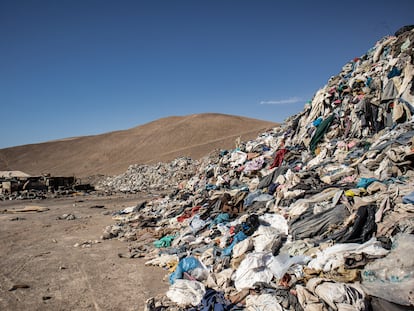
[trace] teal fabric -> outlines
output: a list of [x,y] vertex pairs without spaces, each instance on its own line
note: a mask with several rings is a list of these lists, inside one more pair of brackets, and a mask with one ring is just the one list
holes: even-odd
[[160,248],[170,247],[173,240],[174,240],[176,236],[174,235],[168,235],[161,238],[161,239],[154,242],[153,243],[155,247]]
[[358,188],[366,188],[372,183],[376,181],[380,181],[378,179],[374,178],[360,178],[359,181],[356,186]]
[[230,217],[228,213],[222,213],[218,215],[217,216],[212,222],[210,226],[211,228],[214,225],[222,223],[227,223],[229,221]]
[[313,154],[315,150],[318,143],[323,137],[325,133],[326,133],[334,119],[334,114],[332,114],[320,123],[315,132],[311,140],[310,145],[310,149]]

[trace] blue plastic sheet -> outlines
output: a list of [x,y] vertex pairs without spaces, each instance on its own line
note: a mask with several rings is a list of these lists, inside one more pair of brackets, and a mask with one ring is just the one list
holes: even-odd
[[183,274],[184,272],[188,272],[196,268],[201,267],[201,263],[194,257],[190,256],[182,259],[179,262],[176,269],[169,277],[170,284],[174,284],[175,280],[177,279],[181,279],[183,278]]

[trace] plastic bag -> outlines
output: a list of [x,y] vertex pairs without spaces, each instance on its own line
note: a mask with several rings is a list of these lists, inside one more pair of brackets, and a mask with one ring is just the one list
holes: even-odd
[[177,304],[182,307],[191,306],[197,306],[201,301],[206,291],[205,287],[202,283],[197,281],[183,280],[179,279],[170,288],[167,292],[166,295],[169,299]]
[[253,288],[255,283],[260,282],[267,284],[272,280],[273,274],[267,266],[267,264],[272,257],[271,253],[251,253],[246,255],[246,257],[241,263],[239,267],[232,276],[232,280],[234,281],[235,287],[238,291],[244,288]]
[[269,226],[263,226],[261,225],[256,231],[253,235],[253,239],[255,251],[258,252],[262,252],[266,251],[267,252],[272,251],[275,244],[280,244],[281,246],[281,236],[280,231],[276,228]]
[[287,254],[279,254],[278,256],[274,257],[273,257],[268,266],[276,278],[281,279],[291,266],[295,264],[299,264],[304,265],[311,260],[311,258],[307,256],[297,256],[291,257]]
[[178,279],[182,279],[183,277],[183,273],[185,272],[189,272],[194,269],[200,267],[201,267],[201,263],[195,257],[189,256],[191,257],[186,257],[180,260],[175,271],[171,274],[169,278],[170,284],[174,284],[174,282]]
[[410,234],[398,234],[395,239],[390,253],[386,257],[374,261],[374,262],[367,264],[362,272],[362,285],[364,290],[370,295],[382,298],[395,303],[405,305],[414,305],[414,235]]
[[199,281],[203,281],[207,279],[209,275],[209,271],[202,267],[198,267],[192,270],[191,269],[190,275],[194,278]]

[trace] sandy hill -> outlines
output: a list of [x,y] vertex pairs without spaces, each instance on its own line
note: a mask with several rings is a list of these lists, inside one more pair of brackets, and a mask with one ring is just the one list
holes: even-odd
[[278,125],[271,122],[244,117],[220,114],[207,113],[184,116],[175,116],[164,118],[130,129],[91,136],[87,136],[0,149],[0,170],[18,170],[34,175],[49,173],[56,175],[83,177],[100,174],[112,175],[124,172],[130,164],[150,164],[162,161],[170,161],[178,157],[185,156],[197,159],[217,148],[234,148],[236,139],[240,136],[243,141],[255,138],[260,132]]

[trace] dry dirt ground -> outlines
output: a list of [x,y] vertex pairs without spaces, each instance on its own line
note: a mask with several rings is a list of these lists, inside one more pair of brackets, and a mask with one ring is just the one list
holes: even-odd
[[[145,259],[119,258],[118,253],[128,253],[128,243],[117,240],[101,240],[100,238],[106,226],[114,223],[111,213],[129,206],[134,206],[145,198],[136,196],[100,197],[92,195],[33,201],[0,201],[0,310],[143,310],[146,299],[167,291],[169,285],[165,277],[168,273],[160,268],[144,266]],[[46,211],[40,212],[9,213],[27,206],[38,206],[50,208]],[[60,220],[61,215],[72,213],[78,218],[72,220]],[[90,247],[74,246],[92,240]]]
[[0,170],[18,170],[34,176],[39,176],[49,172],[52,176],[75,176],[83,179],[90,176],[99,175],[117,175],[125,172],[130,164],[154,164],[158,162],[169,162],[178,157],[189,157],[196,160],[207,155],[215,149],[224,149],[235,148],[235,142],[240,136],[241,142],[256,138],[258,134],[278,125],[272,122],[237,116],[212,113],[206,113],[179,117],[167,117],[134,128],[97,135],[80,137],[0,149]]

